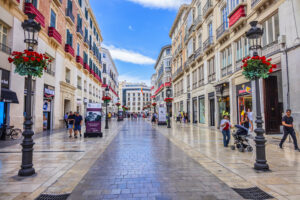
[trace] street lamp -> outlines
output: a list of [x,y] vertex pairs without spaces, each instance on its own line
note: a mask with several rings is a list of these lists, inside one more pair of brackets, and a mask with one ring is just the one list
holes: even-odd
[[[105,125],[105,129],[106,129],[110,128],[108,126],[108,101],[105,101],[106,107],[106,112]],[[105,96],[109,97],[108,96],[109,92],[109,88],[110,87],[106,86],[105,91]]]
[[[170,119],[171,121],[170,110],[171,102],[170,101],[166,101],[168,116],[169,120],[168,118],[168,124],[167,128],[171,128],[171,123]],[[171,96],[171,90],[169,86],[166,91],[166,95],[169,100]]]
[[[22,148],[22,161],[21,168],[18,173],[19,176],[30,176],[36,173],[33,167],[33,148],[34,144],[32,137],[34,134],[32,127],[33,123],[31,113],[32,108],[31,104],[32,86],[32,76],[28,74],[27,81],[27,87],[26,106],[25,111],[26,113],[24,125],[24,130],[22,134],[24,138],[21,144]],[[41,29],[40,24],[34,21],[36,15],[31,13],[27,13],[28,19],[22,23],[22,27],[24,31],[24,42],[26,43],[28,51],[33,51],[35,47],[38,43],[38,33]]]
[[[264,136],[265,131],[262,127],[263,123],[261,112],[260,98],[259,79],[260,78],[256,78],[255,80],[256,102],[256,107],[257,117],[256,121],[257,127],[254,131],[256,134],[256,136],[254,140],[256,144],[256,161],[253,167],[257,170],[269,170],[269,167],[267,163],[265,150],[265,146],[266,140]],[[257,21],[254,21],[250,22],[251,27],[249,31],[247,32],[246,33],[246,37],[249,39],[250,43],[250,51],[253,51],[253,56],[258,56],[258,51],[261,47],[261,38],[263,34],[263,29],[260,29],[262,28],[255,26],[257,25]]]

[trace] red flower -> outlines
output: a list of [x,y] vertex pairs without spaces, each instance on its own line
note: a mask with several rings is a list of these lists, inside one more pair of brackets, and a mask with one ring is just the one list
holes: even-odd
[[268,58],[270,59],[266,60],[270,62],[272,59],[273,58]]
[[14,60],[13,59],[9,57],[8,59],[9,63],[12,63]]
[[40,62],[40,58],[35,59],[39,62]]
[[244,63],[243,67],[247,67],[248,65],[248,63]]
[[269,73],[272,73],[273,71],[273,69],[271,67],[269,70]]
[[24,62],[28,62],[29,61],[29,57],[23,57]]
[[266,57],[264,56],[261,57],[262,60],[266,60]]
[[272,64],[272,66],[271,64],[272,68],[276,68],[277,67],[276,64]]
[[31,57],[31,59],[30,57],[31,61],[35,61],[35,57]]

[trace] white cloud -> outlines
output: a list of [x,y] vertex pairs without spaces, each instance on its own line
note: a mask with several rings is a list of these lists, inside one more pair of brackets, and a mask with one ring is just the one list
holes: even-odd
[[118,48],[112,45],[107,45],[103,44],[104,48],[110,49],[109,50],[113,58],[114,59],[119,60],[125,62],[136,64],[147,65],[151,65],[155,64],[156,61],[150,57],[143,55],[137,52],[132,51],[125,49]]
[[142,77],[134,76],[131,74],[121,74],[118,79],[120,80],[118,81],[125,81],[133,83],[144,83],[148,86],[150,86],[150,79],[143,79]]
[[155,8],[168,9],[178,9],[181,5],[185,3],[187,4],[191,3],[191,0],[126,0],[128,1],[136,3],[141,5],[145,7]]
[[130,24],[128,27],[129,30],[133,31],[133,28]]

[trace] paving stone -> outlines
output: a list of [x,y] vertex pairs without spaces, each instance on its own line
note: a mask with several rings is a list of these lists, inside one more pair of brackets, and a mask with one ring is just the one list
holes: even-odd
[[118,134],[105,151],[94,164],[94,165],[84,177],[82,182],[77,185],[69,199],[74,197],[73,193],[77,196],[86,192],[86,194],[95,194],[93,184],[85,184],[88,183],[96,183],[101,185],[105,188],[101,193],[104,199],[152,199],[161,200],[178,199],[182,200],[197,199],[213,200],[218,198],[213,194],[217,191],[220,198],[221,191],[224,191],[223,197],[229,199],[237,199],[241,197],[214,175],[188,156],[165,137],[159,133],[148,123],[142,120],[136,121],[124,121],[125,124]]

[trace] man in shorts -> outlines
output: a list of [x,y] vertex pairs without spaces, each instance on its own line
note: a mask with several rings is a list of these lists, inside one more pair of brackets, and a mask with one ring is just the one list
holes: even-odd
[[75,118],[75,116],[72,112],[71,110],[67,119],[68,123],[69,135],[70,139],[72,136],[73,129]]
[[75,119],[75,124],[74,128],[75,126],[74,130],[75,134],[75,137],[76,139],[79,131],[80,137],[82,136],[81,133],[81,127],[83,120],[82,116],[78,113],[80,112],[76,112]]

